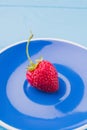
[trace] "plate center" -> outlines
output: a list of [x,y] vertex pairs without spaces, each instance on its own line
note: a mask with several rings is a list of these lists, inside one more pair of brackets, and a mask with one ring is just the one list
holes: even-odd
[[48,105],[52,105],[60,102],[62,97],[65,95],[66,91],[66,85],[64,81],[62,80],[64,79],[59,78],[59,90],[57,92],[53,93],[46,93],[36,89],[37,88],[35,88],[31,86],[30,85],[27,81],[28,80],[25,80],[24,85],[24,89],[25,95],[30,99],[28,100],[33,100],[31,101],[35,102],[39,104]]

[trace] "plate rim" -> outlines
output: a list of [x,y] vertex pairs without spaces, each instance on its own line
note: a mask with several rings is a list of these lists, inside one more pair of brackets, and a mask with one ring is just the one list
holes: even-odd
[[[74,45],[83,49],[87,50],[87,47],[76,42],[75,42],[68,40],[57,38],[35,38],[31,39],[31,41],[42,40],[47,41],[45,40],[52,41],[57,41],[64,42],[69,44]],[[8,45],[2,49],[0,50],[0,54],[7,50],[8,49],[15,46],[23,43],[23,42],[27,42],[27,40],[23,40],[16,42],[12,44]]]
[[0,121],[0,126],[6,128],[8,130],[18,130],[18,129],[9,125],[1,120]]

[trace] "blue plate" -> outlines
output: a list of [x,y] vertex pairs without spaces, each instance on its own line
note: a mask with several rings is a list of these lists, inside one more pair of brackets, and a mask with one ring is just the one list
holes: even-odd
[[45,60],[47,60],[53,63],[56,68],[58,72],[59,84],[59,91],[56,92],[52,94],[48,94],[35,89],[29,85],[26,79],[26,68],[29,63],[28,62],[25,51],[26,45],[26,41],[19,43],[15,44],[15,45],[8,48],[1,52],[0,57],[0,120],[13,127],[18,129],[29,130],[49,130],[70,129],[74,129],[86,124],[87,122],[87,49],[76,44],[67,41],[52,39],[35,39],[37,40],[32,40],[30,46],[30,54],[33,60],[41,56],[43,56]]

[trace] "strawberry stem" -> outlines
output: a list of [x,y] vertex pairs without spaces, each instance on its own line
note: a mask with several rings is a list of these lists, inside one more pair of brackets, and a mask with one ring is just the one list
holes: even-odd
[[32,32],[27,42],[26,49],[26,54],[28,59],[30,63],[30,65],[34,63],[33,62],[30,57],[28,49],[30,44],[30,40],[31,40],[33,36]]
[[37,66],[43,59],[41,56],[40,59],[37,59],[35,64],[31,59],[29,53],[29,49],[28,51],[29,47],[31,38],[32,40],[33,35],[32,32],[27,42],[26,47],[26,54],[28,58],[30,64],[27,68],[27,70],[28,70],[32,71],[36,69]]

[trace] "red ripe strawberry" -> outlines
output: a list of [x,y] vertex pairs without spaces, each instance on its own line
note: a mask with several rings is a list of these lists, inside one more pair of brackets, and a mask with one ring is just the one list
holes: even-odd
[[56,70],[54,66],[49,62],[41,59],[36,61],[38,62],[37,63],[33,63],[31,59],[30,58],[30,57],[28,53],[28,46],[32,37],[34,36],[32,34],[28,41],[26,48],[26,52],[29,60],[30,61],[30,65],[29,65],[26,73],[26,77],[29,83],[34,87],[40,90],[45,92],[49,92],[51,93],[57,91],[59,86],[58,77],[57,71]]
[[58,77],[57,72],[53,65],[49,62],[44,60],[40,61],[35,69],[30,71],[29,69],[26,74],[27,79],[31,85],[40,90],[47,92],[54,92],[58,90]]

